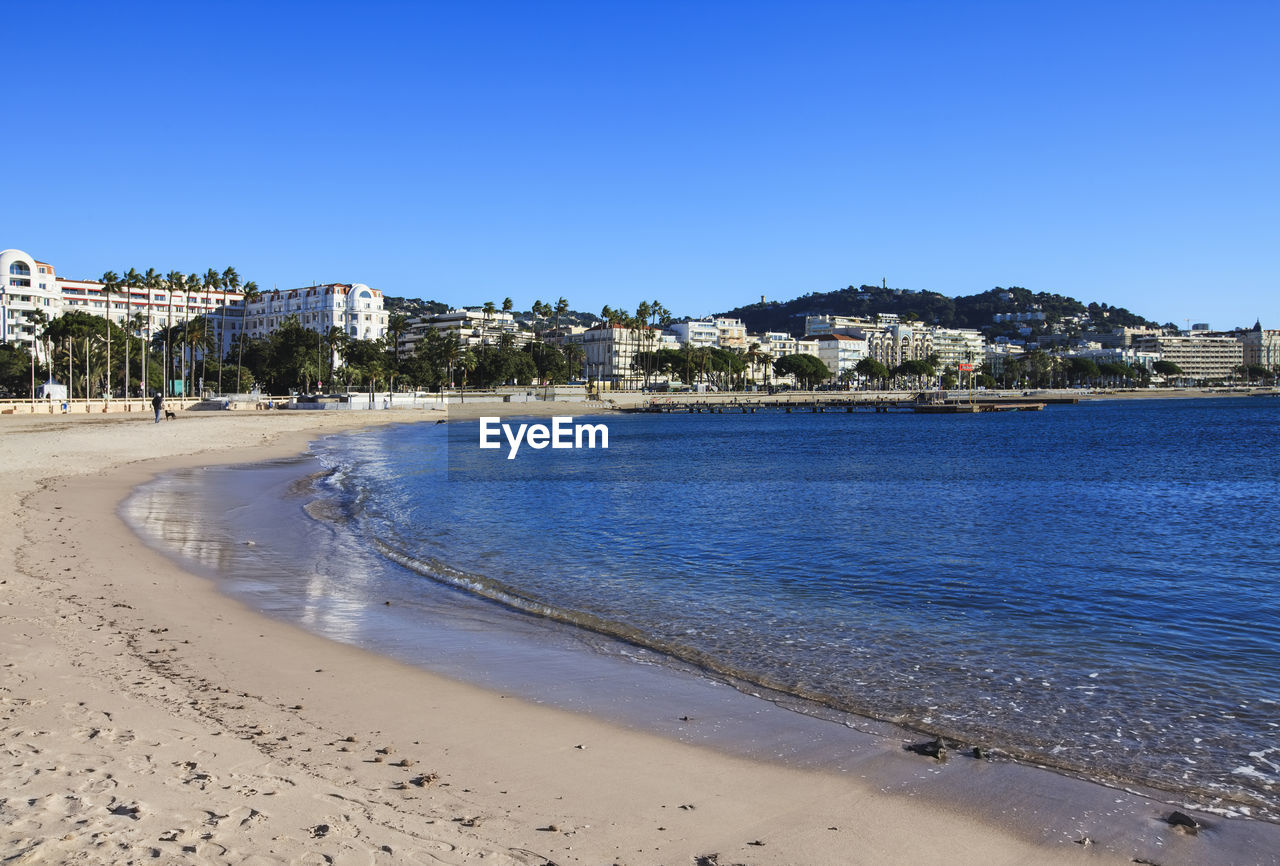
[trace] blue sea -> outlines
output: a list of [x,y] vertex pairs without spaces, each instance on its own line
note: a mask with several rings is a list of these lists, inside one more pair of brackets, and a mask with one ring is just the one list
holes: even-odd
[[[332,636],[412,659],[429,654],[455,674],[480,680],[495,658],[519,666],[519,639],[492,648],[494,630],[551,634],[568,668],[611,643],[652,665],[663,660],[807,712],[892,723],[1094,779],[1163,789],[1209,809],[1280,820],[1280,454],[1280,400],[1269,398],[1093,402],[1029,412],[944,416],[856,412],[601,416],[576,419],[609,426],[609,449],[481,450],[478,423],[406,424],[325,439],[305,459],[174,475],[142,488],[123,511],[143,533],[262,609]],[[201,522],[167,519],[179,503],[206,516]],[[488,636],[485,649],[467,641],[478,632]]]

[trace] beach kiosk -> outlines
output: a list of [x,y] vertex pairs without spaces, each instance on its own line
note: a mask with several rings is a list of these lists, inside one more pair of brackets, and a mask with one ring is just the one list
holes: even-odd
[[36,399],[44,399],[49,401],[51,412],[53,403],[57,402],[61,404],[61,410],[65,413],[68,409],[67,399],[68,395],[67,386],[50,379],[50,380],[36,388]]

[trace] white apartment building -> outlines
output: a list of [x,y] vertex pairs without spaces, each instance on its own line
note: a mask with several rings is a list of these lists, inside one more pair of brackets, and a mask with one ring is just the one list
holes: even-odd
[[1244,363],[1244,344],[1233,337],[1200,334],[1173,336],[1155,336],[1135,337],[1132,348],[1143,352],[1160,354],[1162,360],[1171,361],[1181,369],[1185,378],[1201,380],[1226,380],[1235,374],[1235,369]]
[[516,347],[529,343],[533,335],[519,325],[512,313],[496,310],[488,314],[481,308],[450,309],[443,313],[409,320],[397,343],[397,354],[402,357],[412,355],[427,332],[433,330],[456,341],[464,348],[486,345],[499,345],[504,335],[509,335]]
[[997,377],[1003,375],[1008,362],[1021,358],[1026,353],[1023,346],[1006,342],[993,342],[985,345],[983,361],[988,364],[992,374]]
[[224,347],[228,346],[239,326],[242,293],[222,290],[172,292],[166,284],[150,288],[143,286],[121,287],[108,298],[100,281],[57,278],[53,265],[34,259],[20,250],[11,249],[0,252],[0,340],[17,343],[40,355],[44,351],[36,337],[32,316],[36,309],[42,310],[50,321],[72,310],[107,318],[123,328],[130,319],[134,322],[133,333],[147,339],[159,330],[201,316],[208,316],[216,333],[225,313]]
[[930,332],[934,354],[938,356],[940,370],[950,366],[958,370],[960,364],[970,363],[976,366],[983,362],[985,351],[985,341],[980,331],[969,329],[932,328]]
[[823,315],[819,316],[806,316],[805,321],[805,336],[818,336],[838,333],[851,334],[855,331],[861,331],[875,328],[878,324],[875,320],[856,317]]
[[1158,353],[1148,351],[1144,351],[1131,347],[1121,347],[1099,346],[1084,349],[1071,354],[1078,357],[1088,358],[1096,363],[1103,363],[1108,362],[1119,363],[1152,371],[1154,363],[1162,359]]
[[897,323],[883,326],[866,332],[867,348],[867,356],[875,358],[891,370],[907,360],[926,360],[934,351],[931,329],[923,326]]
[[1280,330],[1262,329],[1260,322],[1256,322],[1253,329],[1237,333],[1236,337],[1243,344],[1243,363],[1247,365],[1260,365],[1272,371],[1280,371]]
[[774,360],[799,352],[797,340],[789,334],[781,332],[767,332],[753,338],[759,345],[762,350],[768,352]]
[[843,372],[852,371],[861,360],[867,356],[868,340],[864,337],[857,337],[845,334],[827,334],[814,337],[817,347],[817,356],[827,367],[835,379]]
[[1100,334],[1093,338],[1106,347],[1130,347],[1136,337],[1158,336],[1163,332],[1159,327],[1120,327],[1115,329],[1109,334]]
[[721,348],[738,351],[745,351],[748,345],[746,328],[740,319],[717,318],[712,320],[717,332],[717,345]]
[[622,325],[602,323],[586,330],[581,334],[569,339],[573,342],[581,342],[585,356],[584,364],[587,380],[605,383],[615,388],[634,388],[643,384],[644,372],[633,368],[637,353],[680,348],[678,340],[652,327],[629,328]]
[[719,346],[720,330],[714,320],[695,320],[686,322],[674,323],[667,326],[667,330],[676,336],[677,340],[681,346],[689,345],[695,348],[705,348]]
[[334,283],[287,290],[274,290],[263,292],[244,309],[244,328],[250,338],[262,338],[279,328],[288,317],[296,317],[301,327],[326,335],[334,328],[339,328],[348,338],[366,340],[380,339],[386,335],[388,315],[384,309],[382,293],[363,284],[342,284]]
[[34,259],[18,249],[0,250],[0,342],[20,345],[42,359],[43,350],[37,338],[37,327],[32,318],[38,309],[50,320],[61,314],[62,301],[52,266]]

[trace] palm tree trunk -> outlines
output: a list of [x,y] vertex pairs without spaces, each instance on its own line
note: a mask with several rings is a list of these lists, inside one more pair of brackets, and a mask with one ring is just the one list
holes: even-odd
[[[130,396],[129,388],[130,380],[129,372],[130,348],[130,337],[128,324],[131,314],[131,304],[132,286],[126,284],[126,326],[124,330],[125,334],[124,396],[126,402]],[[108,303],[108,321],[110,324],[110,303]]]

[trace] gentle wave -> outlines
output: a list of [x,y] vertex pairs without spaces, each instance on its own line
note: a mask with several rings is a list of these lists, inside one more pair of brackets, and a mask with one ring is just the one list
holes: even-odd
[[1280,528],[1268,505],[1280,492],[1280,478],[1269,450],[1280,431],[1275,411],[1248,401],[1217,401],[1213,406],[1111,404],[996,418],[726,416],[614,419],[609,462],[522,463],[505,476],[476,462],[473,429],[453,424],[447,445],[438,430],[376,433],[332,451],[346,507],[380,553],[411,571],[516,609],[672,656],[743,687],[1000,749],[1013,757],[1106,781],[1140,784],[1193,796],[1204,806],[1273,819],[1280,815],[1277,772],[1264,748],[1277,732],[1268,698],[1279,693],[1280,642],[1268,627],[1279,611],[1271,540]]

